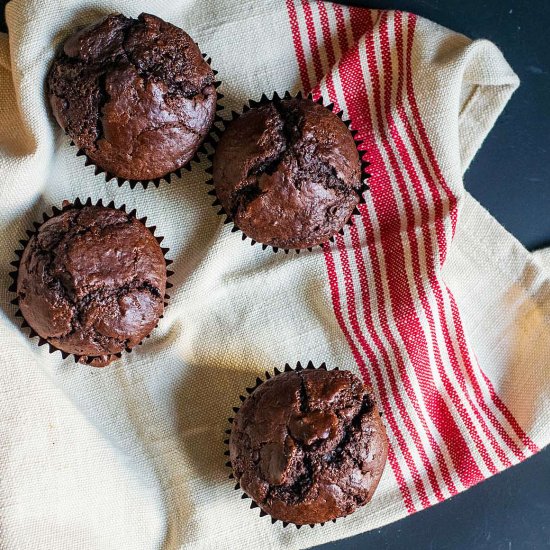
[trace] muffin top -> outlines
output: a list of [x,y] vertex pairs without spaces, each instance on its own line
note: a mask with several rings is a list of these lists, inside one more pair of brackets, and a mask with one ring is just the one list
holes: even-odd
[[216,94],[213,71],[190,36],[179,28],[152,15],[141,14],[137,20],[120,15],[112,14],[70,36],[55,59],[48,75],[48,91],[53,112],[60,125],[95,164],[110,174],[129,180],[147,180],[161,177],[183,166],[193,157],[212,125],[216,108]]
[[136,345],[152,331],[163,312],[166,283],[166,265],[162,250],[152,233],[139,221],[120,210],[91,206],[80,209],[72,208],[46,221],[30,239],[23,253],[18,271],[17,288],[20,309],[27,323],[43,338],[64,352],[95,359],[94,365],[102,366],[114,358],[110,355]]
[[229,445],[231,462],[235,476],[241,487],[263,510],[274,518],[299,525],[321,523],[350,514],[371,499],[383,471],[387,455],[387,441],[384,427],[371,393],[366,389],[358,378],[348,371],[328,371],[320,369],[286,372],[272,378],[259,386],[243,404],[233,421]]
[[216,194],[225,211],[245,234],[258,242],[280,248],[308,248],[326,241],[343,227],[359,202],[361,185],[361,165],[356,145],[351,134],[341,119],[328,109],[308,99],[289,99],[270,102],[249,110],[229,124],[217,146],[213,161],[213,176]]

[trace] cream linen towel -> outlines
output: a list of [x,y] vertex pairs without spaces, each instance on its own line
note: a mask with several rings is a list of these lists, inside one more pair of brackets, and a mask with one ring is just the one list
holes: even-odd
[[[8,36],[0,35],[0,543],[2,549],[304,548],[378,527],[444,499],[521,460],[548,444],[550,413],[550,287],[548,254],[531,255],[462,189],[462,174],[519,82],[498,50],[486,41],[474,41],[409,14],[353,9],[318,2],[249,0],[74,0],[12,0],[7,7]],[[106,183],[83,163],[49,114],[43,83],[56,46],[73,29],[114,10],[133,17],[146,10],[186,29],[211,57],[223,83],[224,106],[235,109],[266,92],[311,88],[338,103],[361,133],[371,165],[372,187],[355,227],[329,247],[300,255],[275,254],[243,241],[220,221],[206,194],[206,160],[176,181],[146,190]],[[385,415],[391,446],[390,460],[373,502],[350,517],[321,528],[285,528],[259,516],[232,486],[224,466],[223,430],[239,393],[266,369],[309,359],[361,373],[373,386]],[[164,319],[143,346],[106,369],[84,367],[36,345],[20,328],[7,288],[15,248],[44,210],[77,196],[124,203],[157,226],[174,261],[173,295]]]

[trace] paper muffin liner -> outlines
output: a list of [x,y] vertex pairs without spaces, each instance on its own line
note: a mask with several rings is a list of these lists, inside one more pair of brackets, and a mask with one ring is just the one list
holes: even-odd
[[[249,395],[251,395],[262,383],[283,373],[294,371],[297,372],[304,370],[313,370],[317,369],[324,370],[328,370],[324,361],[319,367],[315,367],[312,361],[309,361],[305,367],[298,360],[296,367],[292,367],[287,363],[282,371],[275,367],[272,375],[269,371],[265,371],[264,379],[257,377],[254,385],[245,389],[247,395],[239,395],[240,401],[244,403]],[[237,491],[241,491],[241,499],[251,499],[250,509],[260,508],[260,517],[269,516],[272,524],[280,522],[284,528],[290,525],[294,525],[298,530],[306,524],[296,524],[291,522],[287,522],[273,517],[268,513],[262,510],[259,504],[252,499],[248,494],[241,490],[240,482],[237,482],[233,489]],[[230,453],[229,448],[229,443],[231,432],[231,425],[235,417],[230,417],[228,420],[230,427],[224,431],[227,437],[223,440],[228,449],[224,452],[224,456],[229,457]],[[230,459],[225,464],[232,472],[228,475],[229,479],[235,479]],[[312,528],[316,526],[323,526],[326,522],[312,524],[307,524]],[[238,413],[241,407],[233,407],[234,413]],[[330,371],[336,371],[340,370],[337,366]],[[335,523],[338,517],[329,521]]]
[[[13,281],[8,290],[16,295],[10,303],[18,307],[14,317],[20,318],[20,325],[22,329],[30,329],[27,336],[31,339],[38,338],[38,346],[49,345],[49,353],[60,352],[63,359],[73,355],[75,362],[97,367],[106,366],[122,356],[122,351],[105,356],[83,356],[69,353],[56,347],[47,340],[38,335],[25,319],[19,307],[19,298],[17,294],[17,283],[20,264],[23,253],[31,238],[36,235],[43,224],[52,218],[70,209],[81,209],[91,206],[105,207],[122,211],[130,217],[138,220],[148,229],[160,245],[165,237],[155,235],[156,226],[146,226],[147,217],[138,218],[135,208],[128,213],[124,204],[117,208],[113,200],[104,206],[102,198],[94,203],[90,197],[83,203],[79,197],[72,202],[65,200],[60,208],[52,206],[52,214],[43,213],[41,222],[33,222],[34,230],[26,230],[27,238],[19,241],[21,248],[14,251],[17,259],[9,263],[16,269],[9,274]],[[175,273],[168,268],[166,272],[166,290],[174,286],[168,279]],[[165,257],[170,248],[161,247],[167,268],[174,262]],[[164,299],[164,309],[168,306],[170,296],[165,292]],[[158,325],[158,321],[153,329],[144,339],[149,338],[152,332]],[[130,353],[134,348],[127,348],[123,350]],[[143,344],[142,339],[137,345]],[[160,315],[159,320],[163,318],[164,315]]]
[[[282,97],[275,91],[271,99],[263,93],[259,101],[249,100],[243,107],[241,113],[232,110],[230,119],[219,118],[220,125],[213,125],[207,144],[213,149],[207,156],[210,164],[205,170],[211,177],[205,183],[213,188],[207,193],[215,198],[212,206],[219,207],[217,214],[224,217],[224,224],[232,223],[231,232],[241,232],[242,240],[250,239],[252,245],[261,244],[263,251],[271,247],[274,253],[283,250],[287,255],[291,249],[298,254],[304,250],[312,251],[316,246],[321,248],[328,242],[334,242],[336,234],[344,234],[345,225],[351,226],[354,222],[354,217],[361,214],[358,206],[365,203],[365,193],[370,189],[366,181],[372,176],[366,171],[370,163],[366,158],[366,153],[363,147],[364,140],[357,139],[358,130],[353,129],[352,121],[343,117],[343,110],[334,111],[334,103],[326,103],[321,95],[315,101],[311,93],[305,95],[301,90],[294,95],[287,91]],[[308,99],[323,106],[341,119],[348,129],[356,145],[361,165],[361,186],[358,192],[360,200],[353,210],[349,218],[342,228],[324,242],[312,247],[302,248],[283,248],[257,242],[242,231],[221,204],[217,196],[213,179],[213,159],[215,155],[216,147],[227,125],[251,109],[276,101],[281,101],[291,99]]]
[[[151,184],[158,188],[162,180],[170,184],[172,177],[182,178],[182,171],[191,171],[194,163],[199,164],[202,160],[200,155],[206,156],[208,152],[205,146],[212,128],[204,137],[193,157],[187,163],[175,170],[157,178],[151,179],[136,180],[120,177],[106,170],[101,167],[87,155],[84,149],[78,149],[76,156],[85,156],[84,166],[94,166],[95,170],[93,175],[98,176],[104,173],[105,183],[115,179],[120,188],[127,182],[132,190],[140,183],[145,190]],[[213,83],[216,89],[216,105],[214,119],[211,127],[214,128],[215,123],[222,121],[218,113],[223,107],[220,102],[224,96],[219,90],[222,83],[219,79]],[[202,56],[211,67],[211,58],[203,53]],[[71,140],[69,145],[76,147],[75,141]],[[219,73],[213,69],[214,77]]]

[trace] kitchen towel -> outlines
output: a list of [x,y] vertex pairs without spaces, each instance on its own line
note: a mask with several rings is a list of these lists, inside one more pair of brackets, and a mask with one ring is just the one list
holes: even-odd
[[[304,548],[378,527],[435,504],[527,458],[548,443],[550,415],[550,275],[548,254],[531,255],[463,190],[462,175],[519,81],[493,43],[472,40],[409,13],[360,9],[307,0],[132,0],[12,0],[7,6],[8,35],[0,35],[0,543],[2,549]],[[223,83],[223,116],[264,93],[305,90],[334,102],[354,124],[370,164],[371,186],[354,224],[331,244],[299,255],[265,251],[229,231],[206,194],[206,159],[168,184],[144,190],[106,181],[83,162],[49,113],[43,82],[58,43],[76,28],[113,11],[135,17],[142,11],[151,12],[187,30],[209,56]],[[373,502],[349,517],[314,529],[275,526],[234,489],[224,465],[224,429],[240,392],[266,370],[306,361],[353,370],[373,387],[391,440],[389,461]],[[15,248],[43,212],[77,197],[99,199],[134,208],[163,234],[175,272],[170,304],[158,328],[143,345],[104,370],[83,366],[39,346],[22,331],[7,289]]]

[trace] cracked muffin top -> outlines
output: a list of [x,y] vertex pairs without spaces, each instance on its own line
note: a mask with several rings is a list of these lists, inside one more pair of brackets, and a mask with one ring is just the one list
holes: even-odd
[[94,206],[67,210],[43,223],[29,241],[23,253],[18,271],[17,288],[20,309],[25,319],[38,335],[60,350],[90,360],[97,366],[103,366],[114,359],[114,354],[137,345],[153,330],[163,312],[166,283],[166,264],[162,250],[155,237],[141,222],[120,210]]
[[216,194],[224,209],[238,228],[255,241],[276,247],[298,249],[311,247],[325,242],[345,225],[359,201],[361,185],[361,164],[356,145],[350,132],[340,118],[325,107],[307,99],[276,100],[251,109],[230,123],[220,139],[213,160],[213,176]]
[[330,371],[318,369],[286,372],[270,379],[257,387],[241,407],[233,421],[229,445],[232,468],[242,490],[250,496],[263,511],[282,521],[300,525],[321,523],[347,515],[369,502],[379,482],[387,457],[387,444],[386,433],[372,395],[355,375],[347,371]]
[[115,176],[130,180],[147,180],[159,178],[183,166],[193,157],[212,125],[216,108],[216,94],[213,71],[190,36],[181,29],[152,15],[141,14],[137,20],[116,14],[112,14],[70,36],[55,59],[48,75],[48,93],[53,112],[58,122],[76,144],[98,167]]

